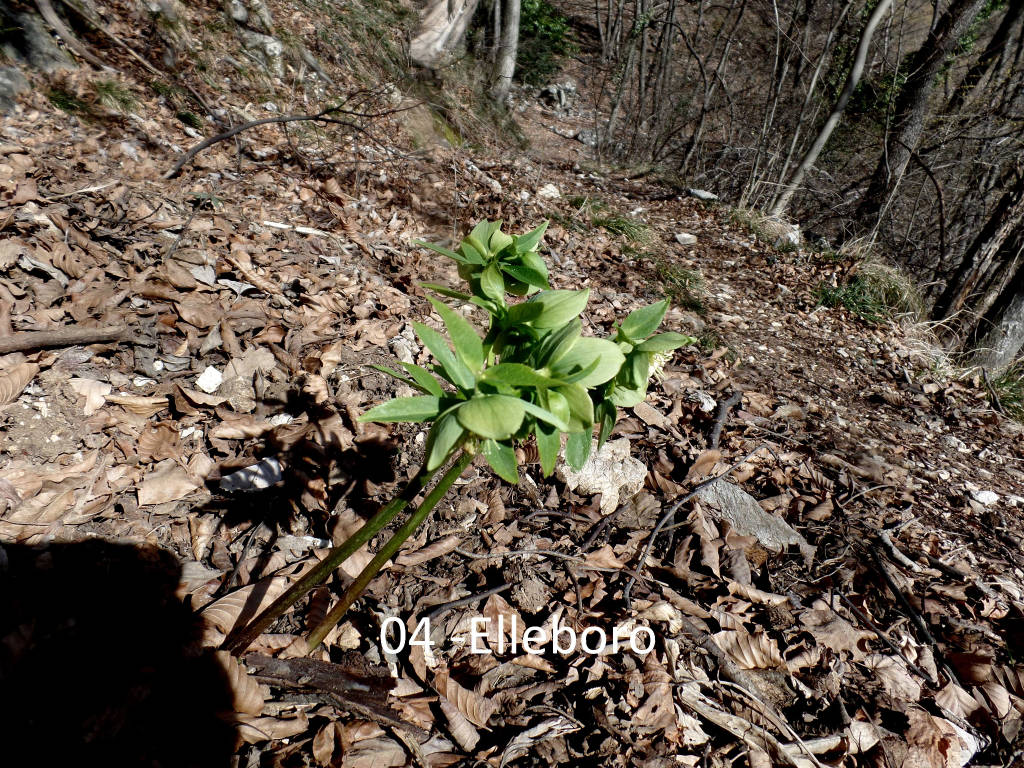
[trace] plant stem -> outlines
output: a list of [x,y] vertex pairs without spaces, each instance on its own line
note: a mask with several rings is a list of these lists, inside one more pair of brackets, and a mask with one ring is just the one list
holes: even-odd
[[235,655],[243,653],[264,630],[310,590],[327,580],[331,573],[389,523],[421,492],[437,470],[427,471],[424,465],[399,495],[395,497],[342,544],[333,548],[326,558],[295,583],[251,622],[232,631],[221,646]]
[[308,639],[308,651],[315,649],[362,593],[388,560],[395,555],[402,545],[421,524],[472,460],[473,455],[467,452],[463,452],[425,498],[417,509],[395,533],[346,590],[339,602],[329,613],[321,624],[315,628]]

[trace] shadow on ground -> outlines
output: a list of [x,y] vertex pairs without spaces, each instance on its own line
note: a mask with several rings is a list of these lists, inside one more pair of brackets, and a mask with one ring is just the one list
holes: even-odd
[[232,695],[224,673],[209,652],[200,651],[198,622],[175,595],[181,570],[173,556],[164,550],[96,541],[35,547],[0,544],[0,743],[9,756],[16,748],[32,755],[31,765],[150,766],[228,766],[236,744],[235,727],[219,715],[232,712]]

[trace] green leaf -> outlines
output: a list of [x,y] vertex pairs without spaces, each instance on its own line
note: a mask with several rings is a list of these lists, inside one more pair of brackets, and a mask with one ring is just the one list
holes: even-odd
[[590,368],[596,359],[599,363],[583,378],[577,381],[583,386],[592,387],[607,382],[616,376],[626,359],[617,345],[610,340],[591,337],[580,337],[567,353],[552,368],[553,374],[570,374],[581,369]]
[[595,417],[600,426],[598,441],[599,448],[606,442],[614,427],[617,419],[617,411],[614,403],[607,399],[598,403],[595,409]]
[[500,363],[484,370],[480,378],[482,381],[503,383],[516,387],[550,387],[560,385],[562,382],[542,375],[528,366],[520,363]]
[[474,376],[467,366],[452,352],[444,338],[436,331],[418,322],[414,322],[413,325],[417,335],[438,361],[454,385],[464,390],[471,390],[475,385]]
[[582,429],[589,429],[594,423],[593,403],[586,389],[578,384],[566,384],[550,391],[563,395],[567,401],[570,411],[569,426],[572,431],[578,431]]
[[614,405],[625,408],[635,407],[646,398],[647,387],[645,382],[641,387],[635,388],[616,386],[612,389],[609,399]]
[[546,221],[533,230],[523,235],[516,238],[516,250],[521,253],[530,252],[536,250],[550,222]]
[[396,379],[405,383],[423,390],[429,394],[435,394],[440,397],[441,392],[435,393],[425,389],[417,384],[417,382],[403,374],[384,365],[372,364],[369,367],[373,368],[391,376]]
[[664,352],[669,351],[696,343],[696,338],[673,332],[668,332],[653,336],[640,343],[636,347],[637,350],[648,352]]
[[[542,402],[546,407],[549,412],[562,422],[568,423],[571,415],[571,410],[567,398],[559,392],[554,390],[549,390],[542,393]],[[567,429],[562,430],[567,432]]]
[[646,389],[650,371],[650,353],[639,351],[634,351],[630,356],[630,361],[632,368],[632,374],[633,382],[639,387]]
[[588,431],[576,432],[570,434],[567,440],[565,450],[565,458],[570,467],[576,471],[581,470],[589,457],[592,447],[592,436],[589,430]]
[[540,288],[548,288],[548,282],[545,276],[539,272],[526,266],[511,264],[501,264],[502,271],[523,283]]
[[531,402],[522,400],[520,401],[527,413],[532,415],[541,421],[548,423],[562,431],[567,431],[569,428],[568,423],[568,419],[562,419],[545,409]]
[[421,240],[416,240],[415,244],[429,249],[446,256],[460,263],[472,263],[463,255],[436,244],[431,243]]
[[480,221],[476,225],[466,238],[478,241],[471,243],[480,250],[480,245],[488,243],[493,232],[500,228],[502,221],[491,222],[485,219]]
[[515,452],[511,447],[492,440],[485,440],[481,447],[481,451],[488,463],[496,473],[507,482],[514,484],[519,482]]
[[471,432],[481,437],[497,440],[507,439],[520,428],[525,415],[524,402],[517,398],[503,395],[485,395],[472,398],[462,405],[457,412],[459,422]]
[[569,351],[580,337],[582,324],[579,318],[574,318],[570,322],[558,329],[551,332],[544,340],[543,345],[539,353],[539,359],[542,364],[550,367],[556,365]]
[[464,262],[475,265],[483,265],[487,263],[485,257],[485,251],[479,250],[472,244],[465,240],[460,245],[460,250],[465,257]]
[[559,290],[545,291],[537,294],[525,304],[532,304],[541,306],[541,312],[530,321],[535,328],[559,328],[577,316],[585,309],[589,296],[589,288],[581,290]]
[[492,263],[481,273],[480,280],[481,289],[485,296],[494,300],[500,303],[504,295],[504,281],[499,268],[496,264]]
[[620,327],[621,333],[628,339],[635,342],[645,339],[657,329],[669,307],[669,303],[666,299],[631,312],[624,320]]
[[430,290],[441,295],[463,301],[471,301],[471,295],[452,290],[444,286],[433,283],[419,283],[420,287],[426,290]]
[[397,398],[374,407],[359,417],[358,422],[419,422],[431,420],[437,416],[440,411],[440,398],[433,396],[417,396]]
[[441,387],[434,377],[425,369],[415,364],[410,363],[400,362],[399,364],[408,371],[415,381],[415,383],[427,393],[438,397],[442,397],[444,393]]
[[427,297],[442,319],[455,347],[455,352],[464,364],[474,373],[478,371],[483,367],[484,357],[482,341],[470,323],[461,315],[442,302],[432,297]]
[[554,469],[560,447],[560,433],[558,429],[546,424],[538,422],[535,426],[534,431],[542,470],[545,477],[550,475]]
[[543,310],[543,306],[530,300],[510,306],[507,318],[508,325],[516,325],[533,322],[539,316]]
[[444,464],[466,435],[466,431],[456,417],[458,405],[448,410],[437,419],[428,434],[426,446],[426,471],[433,471]]

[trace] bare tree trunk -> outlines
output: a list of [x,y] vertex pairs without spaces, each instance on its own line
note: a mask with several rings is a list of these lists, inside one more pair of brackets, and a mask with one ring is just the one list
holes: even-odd
[[[1024,346],[1024,268],[1016,272],[1013,279],[1004,291],[996,305],[1001,310],[997,319],[977,344],[973,363],[983,367],[995,369],[1003,368],[1011,363]],[[1024,249],[1024,242],[1018,242],[1018,259]]]
[[421,13],[420,26],[410,43],[409,56],[418,65],[428,68],[436,68],[445,56],[461,45],[469,22],[473,16],[479,0],[432,0]]
[[963,36],[988,0],[954,0],[935,24],[927,39],[911,58],[908,68],[908,78],[900,93],[896,103],[894,126],[865,195],[856,213],[856,218],[866,226],[871,226],[901,180],[924,131],[929,109],[929,99],[939,73]]
[[514,73],[517,53],[521,10],[520,0],[503,0],[501,22],[501,34],[494,76],[494,80],[490,93],[492,100],[499,105],[504,105],[509,94]]
[[802,182],[807,172],[814,164],[838,123],[862,75],[873,36],[878,25],[891,6],[892,0],[881,0],[870,16],[861,35],[854,60],[836,104],[810,147],[807,151],[790,179],[776,199],[769,215],[777,217],[784,213],[792,196]]
[[999,266],[996,262],[1004,244],[1016,229],[1024,224],[1024,174],[1018,170],[1014,184],[1002,197],[988,221],[978,233],[967,250],[960,265],[933,307],[933,317],[946,318],[958,312],[965,304],[984,274]]

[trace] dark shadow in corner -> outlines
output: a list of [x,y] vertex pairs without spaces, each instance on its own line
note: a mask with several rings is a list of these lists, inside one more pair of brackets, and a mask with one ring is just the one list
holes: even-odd
[[232,696],[226,676],[211,654],[200,649],[200,623],[175,595],[181,570],[175,558],[165,550],[95,541],[37,547],[0,544],[0,744],[8,756],[19,750],[32,766],[188,766],[226,768],[235,749],[236,730],[220,713],[233,711]]

